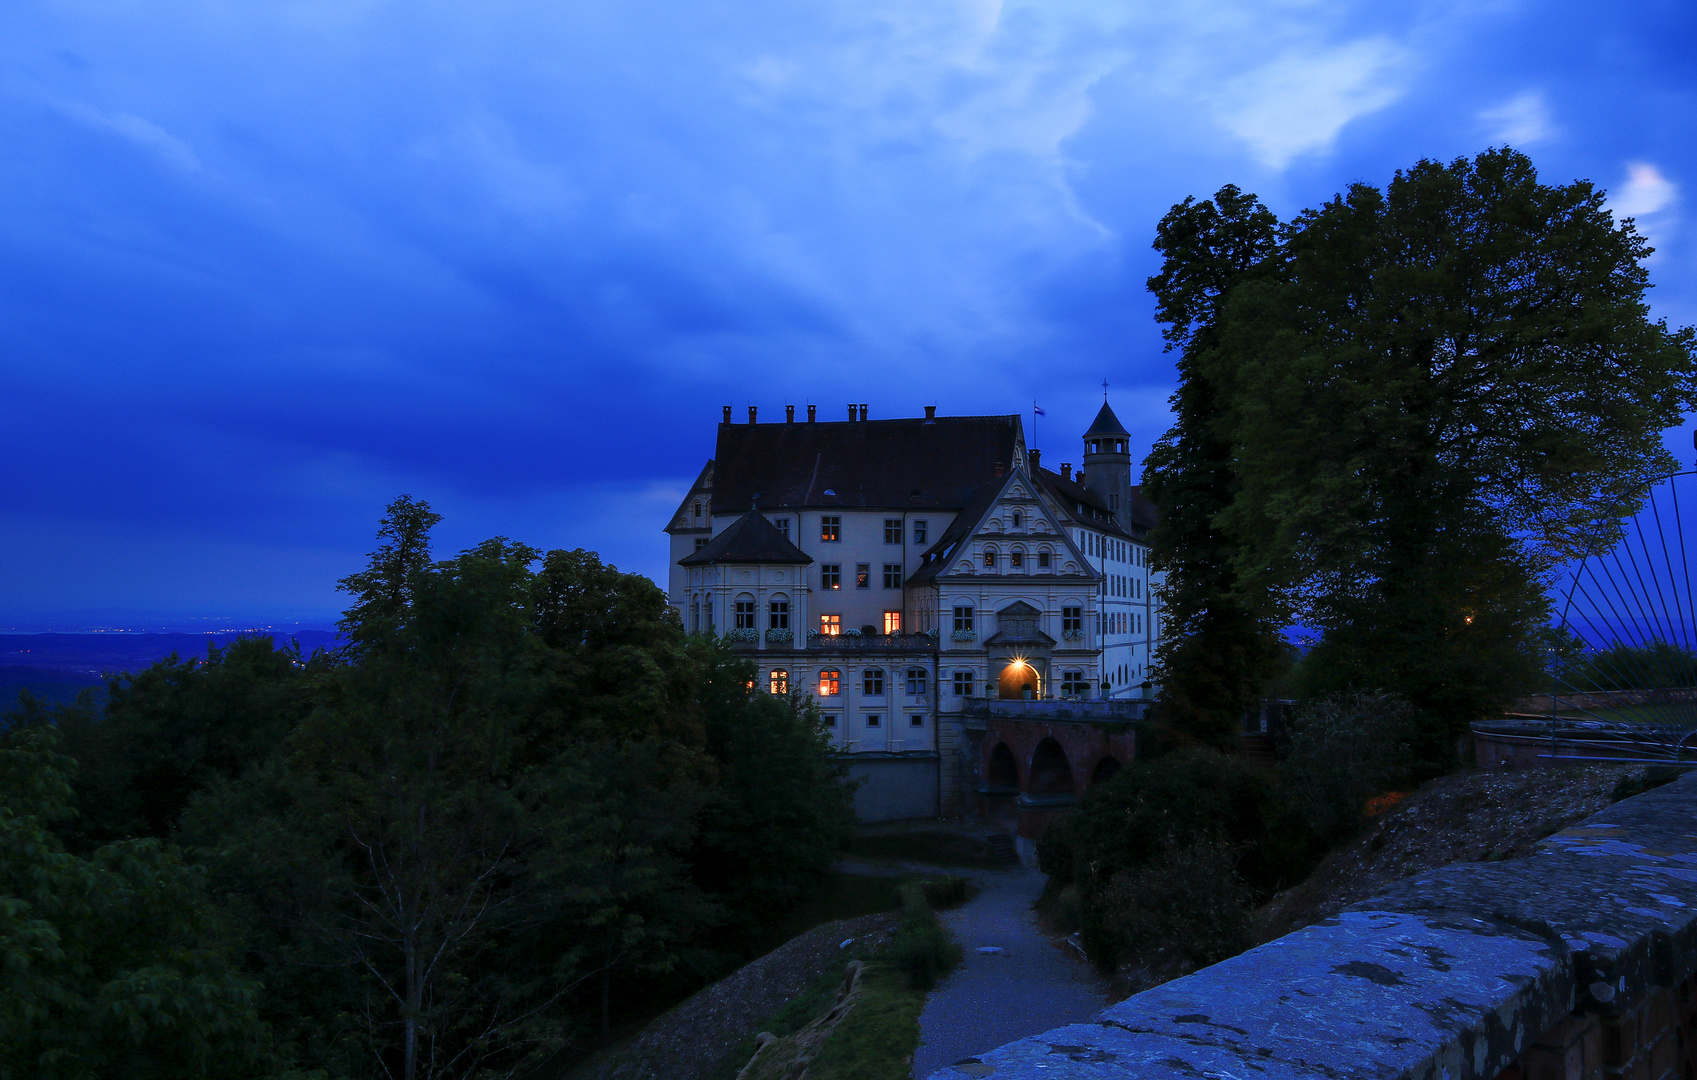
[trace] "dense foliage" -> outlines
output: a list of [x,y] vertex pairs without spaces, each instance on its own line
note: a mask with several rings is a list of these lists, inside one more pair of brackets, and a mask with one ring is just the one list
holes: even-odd
[[[1554,561],[1606,544],[1653,478],[1674,468],[1659,436],[1697,403],[1697,362],[1693,333],[1650,320],[1644,301],[1648,247],[1629,221],[1616,222],[1591,184],[1543,185],[1527,157],[1503,148],[1447,164],[1422,161],[1380,189],[1364,183],[1276,228],[1255,201],[1228,187],[1211,203],[1180,203],[1163,222],[1157,243],[1167,262],[1151,284],[1182,360],[1175,423],[1144,478],[1173,525],[1154,534],[1154,565],[1168,568],[1168,606],[1181,639],[1168,642],[1160,678],[1197,701],[1194,672],[1219,672],[1205,712],[1212,718],[1254,689],[1262,654],[1252,647],[1257,628],[1294,621],[1321,633],[1302,668],[1308,695],[1382,687],[1408,699],[1422,719],[1416,750],[1438,761],[1466,722],[1499,708],[1537,681],[1548,611],[1542,579]],[[1231,634],[1208,633],[1209,612],[1231,620]]]
[[[55,830],[107,863],[176,889],[153,940],[210,986],[231,1015],[206,1030],[239,1036],[245,1053],[202,1052],[206,1076],[237,1065],[257,1077],[286,1068],[400,1078],[522,1075],[558,1069],[615,1023],[672,998],[741,959],[757,928],[804,895],[842,846],[851,820],[848,784],[811,707],[754,692],[752,668],[717,641],[686,635],[658,589],[581,551],[543,552],[495,538],[455,557],[433,562],[428,537],[438,516],[406,497],[390,507],[368,568],[341,583],[352,598],[339,654],[305,659],[266,640],[242,641],[203,660],[170,660],[114,681],[104,709],[87,702],[49,714],[37,704],[15,717],[8,744],[22,754],[43,728],[33,721],[57,719],[66,749],[83,765],[76,792],[84,817],[55,821]],[[5,866],[8,898],[25,895],[11,882],[30,872],[14,849]],[[175,945],[218,925],[223,951]],[[197,989],[180,1007],[212,1008],[212,990]],[[33,1009],[30,986],[13,999]]]
[[1088,789],[1077,812],[1053,824],[1040,839],[1038,859],[1052,892],[1076,889],[1079,929],[1088,954],[1106,972],[1155,945],[1175,950],[1196,965],[1211,963],[1241,949],[1249,899],[1258,891],[1280,884],[1283,870],[1268,831],[1278,812],[1268,777],[1240,760],[1205,748],[1190,748],[1153,760],[1141,759],[1123,767],[1111,780]]

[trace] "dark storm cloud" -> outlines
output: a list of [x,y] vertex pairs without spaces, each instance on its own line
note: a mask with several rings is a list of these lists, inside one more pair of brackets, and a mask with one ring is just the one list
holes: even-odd
[[1142,290],[1153,223],[1172,202],[1236,181],[1288,216],[1358,178],[1381,183],[1396,167],[1509,141],[1530,151],[1550,180],[1587,176],[1611,188],[1656,242],[1657,305],[1676,322],[1696,319],[1688,203],[1693,184],[1693,22],[1684,5],[1617,5],[1603,26],[1590,6],[955,3],[704,4],[646,3],[20,3],[0,11],[0,574],[0,606],[17,612],[119,606],[182,610],[333,611],[332,579],[356,567],[384,501],[407,490],[446,510],[445,548],[502,532],[541,546],[593,546],[628,568],[660,572],[660,525],[709,450],[719,407],[817,402],[828,419],[856,400],[889,417],[937,401],[946,412],[1023,412],[1043,400],[1038,442],[1064,460],[1108,377],[1118,410],[1144,442],[1160,433],[1172,375]]

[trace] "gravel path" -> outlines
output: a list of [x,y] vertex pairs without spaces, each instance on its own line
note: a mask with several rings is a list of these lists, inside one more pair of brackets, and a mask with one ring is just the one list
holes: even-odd
[[[913,1077],[923,1080],[937,1069],[1017,1039],[1088,1018],[1106,1006],[1105,985],[1067,946],[1042,934],[1031,906],[1043,889],[1044,875],[1032,869],[1012,868],[992,871],[957,871],[975,879],[983,890],[971,901],[956,910],[940,913],[940,919],[965,950],[965,960],[929,995],[920,1018],[920,1044],[914,1056]],[[981,947],[1000,947],[1006,954],[986,954],[975,951]]]

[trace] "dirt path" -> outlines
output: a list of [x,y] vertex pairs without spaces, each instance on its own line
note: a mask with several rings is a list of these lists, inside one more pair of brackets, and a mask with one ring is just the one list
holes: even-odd
[[[1105,985],[1067,946],[1042,934],[1031,906],[1043,889],[1043,874],[1023,867],[1003,870],[953,871],[976,880],[982,891],[961,908],[940,913],[939,918],[965,949],[965,961],[930,994],[920,1018],[920,1044],[913,1059],[913,1076],[920,1080],[947,1065],[1014,1040],[1090,1017],[1106,1006]],[[981,946],[1004,949],[1000,954],[979,953]]]

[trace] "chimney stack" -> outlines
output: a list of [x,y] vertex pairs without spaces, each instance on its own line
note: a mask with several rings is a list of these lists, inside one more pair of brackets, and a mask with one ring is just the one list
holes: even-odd
[[727,424],[731,423],[732,406],[726,404],[723,408],[723,423]]
[[849,403],[847,407],[848,409],[848,418],[851,423],[857,420],[857,406],[853,403]]
[[1003,462],[998,461],[994,463],[994,477],[1000,477],[1004,475],[1005,465]]
[[748,408],[748,421],[751,426],[757,422],[757,407],[750,405]]
[[1040,466],[1040,450],[1036,449],[1028,449],[1029,471],[1034,478],[1037,474]]
[[935,423],[937,405],[927,405],[925,408],[925,419],[927,424]]
[[793,404],[785,406],[786,410],[786,423],[793,423],[795,419],[795,406]]
[[1061,475],[1063,479],[1071,481],[1072,477],[1071,472],[1073,466],[1069,463],[1062,463],[1061,468]]
[[862,421],[866,421],[868,417],[868,404],[863,403],[858,406],[859,414],[858,420]]
[[809,423],[815,422],[817,406],[810,404],[807,407],[807,419]]

